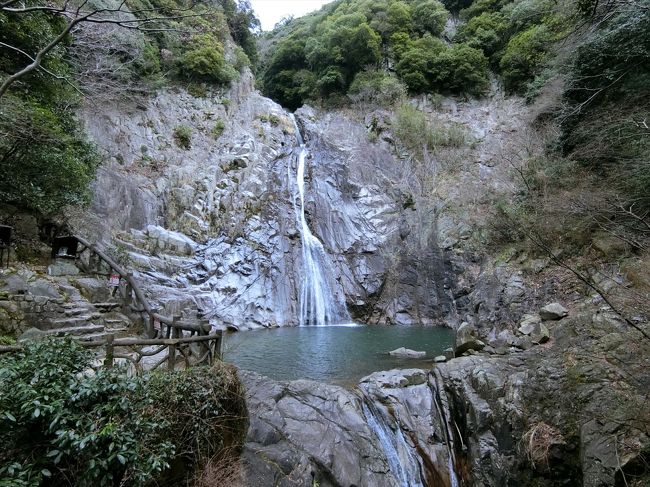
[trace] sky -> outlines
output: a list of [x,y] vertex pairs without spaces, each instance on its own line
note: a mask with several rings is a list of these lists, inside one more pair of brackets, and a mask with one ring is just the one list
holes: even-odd
[[262,30],[269,31],[284,17],[291,15],[298,17],[319,9],[323,5],[333,0],[251,0],[251,4],[258,17],[261,22]]

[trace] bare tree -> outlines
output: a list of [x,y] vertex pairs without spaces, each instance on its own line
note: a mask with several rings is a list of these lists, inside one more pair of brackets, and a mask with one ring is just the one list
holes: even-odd
[[76,4],[68,0],[58,5],[52,2],[44,2],[34,5],[27,5],[21,0],[8,0],[0,4],[0,13],[19,15],[28,15],[38,13],[65,20],[65,26],[55,35],[51,39],[47,39],[44,46],[34,53],[27,53],[17,47],[0,41],[0,46],[18,52],[30,61],[22,68],[4,78],[0,85],[0,99],[13,84],[35,71],[40,70],[49,75],[70,82],[65,78],[57,75],[43,66],[44,59],[71,34],[78,26],[86,24],[110,24],[118,28],[143,32],[156,32],[176,30],[165,25],[163,21],[178,20],[199,15],[186,9],[179,9],[168,15],[162,15],[158,9],[144,9],[130,11],[126,5],[126,0],[121,0],[113,6],[104,6],[95,8],[89,7],[89,0],[82,0]]

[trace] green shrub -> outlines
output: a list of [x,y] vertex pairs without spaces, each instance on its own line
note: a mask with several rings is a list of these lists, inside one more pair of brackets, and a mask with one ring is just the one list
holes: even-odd
[[465,93],[477,95],[485,92],[489,86],[489,70],[488,61],[483,52],[464,44],[455,44],[441,52],[434,60],[432,68],[435,75],[435,86],[442,90],[458,93]]
[[223,46],[217,37],[211,34],[197,34],[192,37],[189,42],[189,48],[183,54],[179,62],[179,72],[184,76],[190,79],[201,79],[214,82],[221,84],[226,84],[233,80],[236,74],[233,67],[228,64],[225,59]]
[[475,0],[471,5],[465,8],[460,11],[460,18],[468,21],[472,18],[486,12],[498,12],[504,5],[508,4],[508,0]]
[[225,129],[225,122],[221,119],[219,118],[216,122],[212,130],[212,134],[215,139],[218,139],[223,133]]
[[443,31],[449,15],[443,4],[436,0],[419,0],[415,5],[413,11],[413,29],[422,34],[428,33],[434,36],[439,36]]
[[421,155],[423,148],[431,147],[432,143],[431,132],[430,127],[423,112],[409,104],[404,104],[397,110],[394,128],[395,135],[403,146],[412,152]]
[[55,213],[67,205],[82,205],[89,201],[89,186],[99,159],[93,146],[85,140],[77,123],[67,110],[52,103],[28,98],[19,98],[11,94],[5,94],[2,99],[2,108],[0,112],[0,172],[0,200],[34,212],[46,215]]
[[368,70],[360,72],[356,75],[348,91],[348,97],[354,101],[368,103],[375,103],[382,106],[391,105],[403,99],[406,95],[406,86],[395,76],[380,70]]
[[467,137],[466,130],[459,124],[452,124],[448,126],[432,124],[427,119],[423,112],[409,104],[404,104],[397,110],[394,126],[395,135],[402,145],[419,160],[423,159],[425,150],[434,152],[441,148],[459,148],[467,145]]
[[207,97],[208,93],[207,87],[206,83],[200,82],[189,82],[186,88],[188,93],[193,96],[197,98],[203,98]]
[[251,63],[245,51],[240,46],[235,46],[235,50],[234,52],[235,58],[233,66],[238,72],[242,72],[245,68],[250,66]]
[[535,25],[527,30],[519,33],[512,37],[508,43],[503,56],[500,61],[500,67],[506,89],[510,91],[519,91],[523,89],[526,83],[532,79],[541,69],[547,58],[547,52],[554,35],[545,25]]
[[505,17],[499,13],[487,13],[487,12],[472,18],[466,23],[459,27],[455,40],[465,43],[471,47],[482,50],[486,56],[491,56],[501,49],[507,40],[506,35],[509,27]]
[[91,370],[93,355],[75,343],[56,339],[48,339],[26,345],[24,353],[0,357],[0,440],[11,447],[0,452],[0,475],[3,485],[38,485],[45,482],[49,485],[103,486],[126,485],[140,486],[154,484],[164,474],[168,478],[170,465],[182,466],[184,476],[223,449],[242,442],[246,426],[246,413],[240,386],[233,371],[225,368],[215,369],[198,368],[172,373],[154,373],[130,377],[120,368]]
[[188,151],[191,147],[192,131],[191,127],[185,125],[181,125],[174,128],[173,135],[174,140],[178,146]]

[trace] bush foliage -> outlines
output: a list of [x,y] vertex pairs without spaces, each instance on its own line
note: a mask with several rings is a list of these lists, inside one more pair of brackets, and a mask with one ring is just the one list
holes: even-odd
[[[260,70],[264,92],[292,110],[309,100],[331,101],[347,94],[351,100],[367,100],[375,103],[382,99],[392,104],[400,90],[398,81],[404,84],[413,93],[436,91],[455,93],[481,93],[487,85],[488,75],[483,53],[479,51],[468,51],[470,46],[448,46],[439,38],[443,32],[449,13],[438,0],[359,0],[348,2],[336,2],[317,13],[280,25],[270,36],[271,50]],[[369,87],[378,83],[383,79],[385,93],[374,99],[368,95]],[[386,67],[393,65],[397,80]],[[459,66],[449,65],[463,59]],[[372,80],[365,73],[375,73]]]
[[95,486],[130,485],[151,485],[164,474],[169,479],[171,465],[187,475],[218,452],[241,442],[246,429],[246,411],[239,383],[231,370],[224,368],[210,370],[201,367],[170,373],[155,373],[131,377],[122,369],[91,369],[93,355],[70,341],[51,339],[28,344],[24,352],[0,358],[0,438],[4,446],[0,453],[0,486],[61,485]]

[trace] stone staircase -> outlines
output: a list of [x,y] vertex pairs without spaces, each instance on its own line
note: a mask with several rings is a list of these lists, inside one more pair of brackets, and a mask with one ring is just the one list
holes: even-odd
[[19,338],[36,338],[43,335],[68,336],[81,340],[99,340],[109,334],[122,335],[127,334],[132,325],[131,319],[121,313],[121,302],[111,296],[104,277],[91,275],[57,276],[48,275],[40,269],[34,270],[18,265],[14,270],[0,270],[0,333]]
[[130,325],[130,320],[118,312],[120,304],[115,302],[90,303],[86,301],[76,300],[61,305],[64,316],[49,320],[48,329],[44,330],[46,334],[60,337],[67,336],[81,340],[99,340],[110,334],[121,334],[126,333]]

